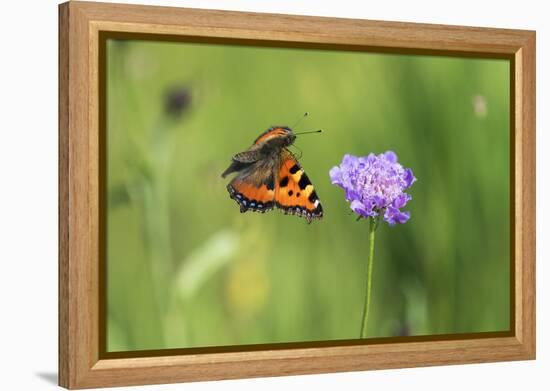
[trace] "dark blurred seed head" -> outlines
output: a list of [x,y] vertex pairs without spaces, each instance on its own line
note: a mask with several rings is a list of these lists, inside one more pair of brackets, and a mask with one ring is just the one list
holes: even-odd
[[191,89],[186,86],[177,86],[169,88],[165,94],[164,99],[164,108],[166,115],[170,116],[178,120],[191,106],[192,98]]

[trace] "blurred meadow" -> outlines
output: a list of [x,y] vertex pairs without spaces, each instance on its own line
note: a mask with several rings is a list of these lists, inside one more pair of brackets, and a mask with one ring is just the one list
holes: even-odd
[[[358,339],[364,298],[368,244],[368,223],[355,220],[341,189],[331,184],[328,173],[347,153],[362,155],[393,150],[418,179],[410,190],[413,200],[404,208],[412,213],[409,223],[392,227],[382,223],[377,232],[369,337],[381,337],[501,331],[510,329],[509,62],[504,60],[142,41],[110,39],[107,44],[107,351],[116,351],[348,339]],[[324,218],[309,225],[304,219],[278,212],[242,214],[225,189],[228,181],[219,177],[235,153],[245,150],[261,132],[273,125],[293,125],[306,111],[311,112],[294,131],[323,129],[323,134],[298,137],[293,150],[313,183],[325,210]]]

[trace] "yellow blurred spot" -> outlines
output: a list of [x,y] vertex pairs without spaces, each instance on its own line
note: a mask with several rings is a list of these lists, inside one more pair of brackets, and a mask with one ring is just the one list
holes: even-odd
[[267,274],[265,261],[257,258],[252,257],[235,262],[228,276],[227,292],[228,304],[232,312],[239,317],[249,317],[254,315],[260,311],[266,303],[269,291],[269,280]]

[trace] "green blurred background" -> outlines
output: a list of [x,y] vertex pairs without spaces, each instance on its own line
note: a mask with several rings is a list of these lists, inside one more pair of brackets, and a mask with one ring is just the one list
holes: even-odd
[[[412,168],[418,180],[412,187],[413,200],[406,206],[413,216],[407,224],[390,228],[382,223],[377,232],[369,337],[502,331],[509,329],[510,240],[509,209],[509,61],[500,60],[160,42],[108,40],[107,45],[107,225],[107,351],[115,351],[347,339],[358,338],[365,290],[368,223],[355,221],[341,189],[331,185],[328,172],[347,153],[362,155],[394,150],[403,166]],[[272,125],[293,125],[306,110],[312,114],[298,125],[298,132],[322,128],[323,134],[299,137],[293,149],[317,189],[325,210],[324,219],[308,225],[304,219],[275,212],[241,214],[236,203],[230,199],[221,175],[232,155],[247,148],[258,134]]]

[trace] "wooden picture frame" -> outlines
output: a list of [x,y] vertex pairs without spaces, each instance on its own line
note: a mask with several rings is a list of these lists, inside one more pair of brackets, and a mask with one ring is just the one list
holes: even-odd
[[[59,384],[69,389],[301,374],[531,359],[535,359],[535,32],[531,31],[282,15],[112,4],[73,1],[59,5]],[[147,357],[107,357],[100,346],[103,337],[101,305],[105,292],[100,288],[101,262],[102,194],[100,180],[103,155],[99,130],[104,102],[100,98],[100,81],[99,65],[103,55],[100,43],[103,32],[154,34],[176,40],[182,38],[248,40],[267,45],[321,45],[325,47],[367,51],[505,58],[511,61],[512,135],[511,139],[512,211],[512,330],[502,334],[457,335],[452,338],[415,338],[390,342],[385,340],[342,344],[282,346],[270,349],[178,354],[157,354]]]

